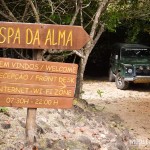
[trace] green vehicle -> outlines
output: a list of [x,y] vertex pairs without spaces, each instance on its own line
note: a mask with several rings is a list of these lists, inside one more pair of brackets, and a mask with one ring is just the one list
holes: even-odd
[[111,82],[116,81],[116,87],[119,89],[124,90],[128,88],[130,82],[139,83],[150,83],[150,47],[144,45],[138,44],[129,44],[119,43],[114,45],[110,59],[109,80]]

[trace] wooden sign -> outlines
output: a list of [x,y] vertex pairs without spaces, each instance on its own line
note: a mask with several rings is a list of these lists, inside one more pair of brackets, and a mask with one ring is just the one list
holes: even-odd
[[52,49],[71,50],[78,50],[82,48],[90,39],[89,36],[81,26],[60,25],[44,24],[39,24],[33,23],[35,24],[28,23],[24,23],[4,22],[0,22],[0,48],[17,48],[36,49]]
[[77,66],[76,64],[59,63],[53,62],[34,61],[28,60],[24,60],[4,58],[0,58],[0,83],[1,81],[0,88],[0,106],[14,106],[18,107],[41,108],[71,108],[76,84]]

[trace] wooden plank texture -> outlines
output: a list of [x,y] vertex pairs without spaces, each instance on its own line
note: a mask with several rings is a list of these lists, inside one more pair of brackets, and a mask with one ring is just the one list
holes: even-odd
[[34,23],[34,24],[29,23],[1,22],[0,23],[0,47],[3,48],[17,48],[36,49],[53,49],[70,50],[74,50],[74,49],[78,50],[82,48],[90,39],[89,36],[81,26],[60,25],[46,24],[38,24]]

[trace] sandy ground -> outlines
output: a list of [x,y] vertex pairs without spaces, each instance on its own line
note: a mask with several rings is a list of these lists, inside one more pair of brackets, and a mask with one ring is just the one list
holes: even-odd
[[[88,103],[93,104],[97,105],[96,106],[101,108],[104,114],[108,114],[108,118],[112,113],[116,115],[120,120],[129,130],[136,138],[134,142],[142,147],[142,146],[150,150],[150,85],[146,84],[132,84],[128,90],[121,90],[117,89],[114,82],[109,82],[108,83],[107,78],[102,78],[100,79],[96,79],[90,80],[86,79],[84,82],[83,91],[83,96],[82,94],[83,99],[86,99]],[[115,122],[118,118],[114,118]],[[100,94],[98,94],[98,91],[100,91]]]

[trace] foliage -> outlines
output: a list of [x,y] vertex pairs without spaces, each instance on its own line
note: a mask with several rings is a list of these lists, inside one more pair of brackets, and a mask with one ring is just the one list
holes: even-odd
[[150,34],[150,1],[148,0],[142,0],[144,1],[136,0],[126,0],[118,2],[114,3],[111,3],[107,9],[106,13],[103,15],[103,19],[105,23],[108,30],[112,32],[115,32],[117,27],[122,26],[123,26],[127,29],[126,32],[127,37],[126,42],[128,42],[133,43],[138,41],[138,39],[137,39],[140,32],[146,32]]
[[8,108],[4,107],[0,107],[0,112],[4,113],[8,113]]
[[103,91],[99,90],[97,90],[97,94],[101,97],[102,97],[102,93],[105,93]]

